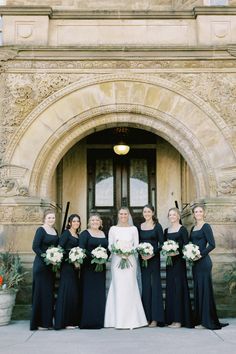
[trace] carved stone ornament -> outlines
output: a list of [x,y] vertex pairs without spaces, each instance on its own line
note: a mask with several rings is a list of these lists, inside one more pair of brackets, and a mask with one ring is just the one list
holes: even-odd
[[19,51],[14,49],[2,48],[0,46],[0,62],[2,61],[6,61],[12,59],[13,59],[17,56],[18,52]]
[[27,223],[29,224],[42,223],[42,217],[43,213],[41,207],[37,206],[9,206],[4,205],[6,206],[0,206],[0,220],[1,224],[14,224],[12,223],[23,224]]
[[[201,200],[196,202],[197,205],[199,203],[205,205],[206,209],[205,221],[211,224],[235,224],[236,220],[236,204],[234,203],[222,203],[222,199],[217,202],[217,200],[213,201],[214,202]],[[191,226],[194,224],[194,220],[192,212],[192,207],[193,207],[195,203],[192,204],[187,206],[184,211],[182,215],[182,220],[184,221],[184,225],[190,230]]]
[[15,196],[28,196],[28,188],[23,185],[23,179],[27,170],[28,169],[22,168],[24,167],[6,165],[4,166],[0,166],[0,196],[4,196],[8,197]]
[[231,180],[225,181],[220,182],[219,186],[217,190],[218,195],[236,195],[236,178],[232,178]]
[[77,75],[46,74],[4,74],[5,78],[5,87],[3,95],[2,108],[3,112],[2,127],[2,138],[0,142],[0,151],[2,154],[6,151],[7,145],[18,126],[20,126],[26,116],[42,101],[53,93],[73,82],[78,80]]

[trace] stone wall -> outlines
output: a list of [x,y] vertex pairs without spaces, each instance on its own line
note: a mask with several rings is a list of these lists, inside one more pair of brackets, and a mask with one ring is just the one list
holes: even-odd
[[[175,149],[166,153],[178,171],[175,193],[180,197],[184,189],[181,185],[181,173],[188,170],[180,168],[181,154],[191,170],[193,178],[188,179],[185,172],[187,190],[193,182],[197,198],[184,200],[192,204],[201,199],[208,208],[207,220],[212,224],[218,246],[213,254],[214,266],[214,280],[220,313],[224,315],[236,315],[234,304],[235,297],[229,297],[222,270],[226,270],[235,259],[236,226],[236,89],[236,12],[234,8],[199,8],[178,13],[165,12],[140,14],[138,6],[142,2],[136,1],[137,11],[122,14],[123,18],[119,18],[117,12],[103,14],[83,13],[83,19],[80,11],[70,12],[48,8],[0,8],[3,18],[4,46],[0,48],[0,123],[1,134],[0,145],[1,160],[0,169],[0,245],[4,246],[7,240],[13,240],[23,257],[26,265],[30,270],[32,260],[31,243],[35,228],[40,224],[43,210],[49,206],[56,208],[59,193],[56,172],[58,164],[64,159],[68,179],[71,172],[68,166],[74,161],[74,151],[80,151],[82,170],[77,166],[77,173],[82,172],[80,181],[72,181],[80,191],[80,205],[86,206],[86,193],[85,158],[82,147],[78,145],[84,137],[97,131],[122,125],[150,131],[168,141]],[[178,6],[184,8],[196,5],[196,1],[177,1]],[[189,228],[194,222],[187,212],[183,221]],[[86,2],[67,1],[68,6],[82,5]],[[162,171],[158,178],[166,181],[167,171]],[[165,2],[149,1],[152,6],[160,6]],[[70,194],[67,182],[62,187]],[[159,161],[165,169],[163,154]],[[19,295],[19,301],[25,302],[25,296]],[[173,196],[164,203],[166,209]],[[86,215],[84,211],[82,223],[86,224]],[[195,194],[184,191],[185,195],[190,196]],[[55,2],[54,6],[60,6],[62,2]],[[79,205],[74,201],[75,209]],[[120,7],[125,3],[119,1]],[[164,219],[165,210],[161,214]]]
[[203,0],[144,0],[114,0],[110,1],[102,0],[45,0],[38,1],[30,0],[6,0],[6,5],[13,6],[26,6],[33,5],[58,7],[56,8],[64,7],[73,9],[100,10],[122,9],[127,10],[161,10],[165,9],[192,8],[195,6],[202,6],[204,2]]

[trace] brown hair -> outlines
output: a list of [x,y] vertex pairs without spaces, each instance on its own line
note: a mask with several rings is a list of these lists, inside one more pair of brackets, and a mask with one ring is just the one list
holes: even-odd
[[153,212],[152,219],[154,224],[157,224],[159,222],[157,216],[155,214],[155,210],[154,206],[150,204],[145,204],[147,205],[144,205],[142,210],[143,212],[144,208],[148,208],[149,209]]
[[45,220],[46,216],[50,214],[54,214],[56,217],[56,213],[55,210],[51,209],[46,209],[43,214],[43,223]]
[[123,206],[119,208],[118,211],[118,215],[121,210],[125,210],[130,214],[129,208],[125,206]]
[[[66,229],[70,229],[71,228],[71,224],[73,220],[75,217],[79,219],[80,224],[81,226],[81,219],[79,215],[77,214],[72,214],[68,217],[67,226],[66,224]],[[77,232],[81,231],[80,230],[80,225],[76,231]]]

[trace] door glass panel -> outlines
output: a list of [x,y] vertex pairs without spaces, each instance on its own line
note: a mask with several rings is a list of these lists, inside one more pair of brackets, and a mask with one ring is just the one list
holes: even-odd
[[147,160],[143,158],[139,158],[135,159],[131,159],[130,162],[130,177],[129,182],[130,202],[130,206],[141,206],[141,207],[146,204],[148,204],[148,173]]
[[113,206],[114,204],[114,182],[113,167],[113,163],[111,158],[106,158],[108,159],[98,159],[96,160],[95,183],[95,205],[100,207],[103,206]]

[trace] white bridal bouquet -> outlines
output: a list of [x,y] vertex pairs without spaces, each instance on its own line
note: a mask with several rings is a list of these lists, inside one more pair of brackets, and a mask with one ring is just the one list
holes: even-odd
[[188,243],[188,244],[184,246],[182,251],[183,253],[183,258],[191,265],[192,265],[196,256],[200,256],[200,251],[198,246],[192,243]]
[[179,246],[177,242],[173,240],[169,240],[165,241],[162,247],[161,255],[168,257],[166,259],[166,265],[172,265],[172,259],[171,254],[179,254],[178,247],[179,249]]
[[105,262],[106,263],[108,256],[107,251],[104,247],[100,246],[97,246],[91,253],[93,258],[91,262],[91,264],[96,264],[95,270],[96,272],[100,272],[103,271],[104,267]]
[[69,258],[68,259],[69,263],[73,263],[76,268],[77,268],[82,264],[85,257],[86,257],[85,250],[81,248],[78,246],[79,247],[74,247],[70,250],[69,254]]
[[[136,249],[141,256],[148,256],[153,255],[153,251],[154,251],[153,247],[150,243],[146,242],[142,242],[144,243],[140,243]],[[142,259],[142,265],[143,267],[147,267],[148,263],[148,260],[146,260]]]
[[128,258],[130,255],[134,255],[135,254],[135,250],[130,242],[128,242],[124,240],[118,240],[116,243],[112,244],[111,248],[111,252],[114,254],[121,256],[121,259],[118,267],[122,269],[127,268],[128,268],[132,265]]
[[60,246],[56,247],[52,247],[54,246],[47,248],[46,252],[41,255],[44,259],[45,263],[48,265],[52,265],[52,270],[55,272],[59,269],[63,258],[63,250]]

